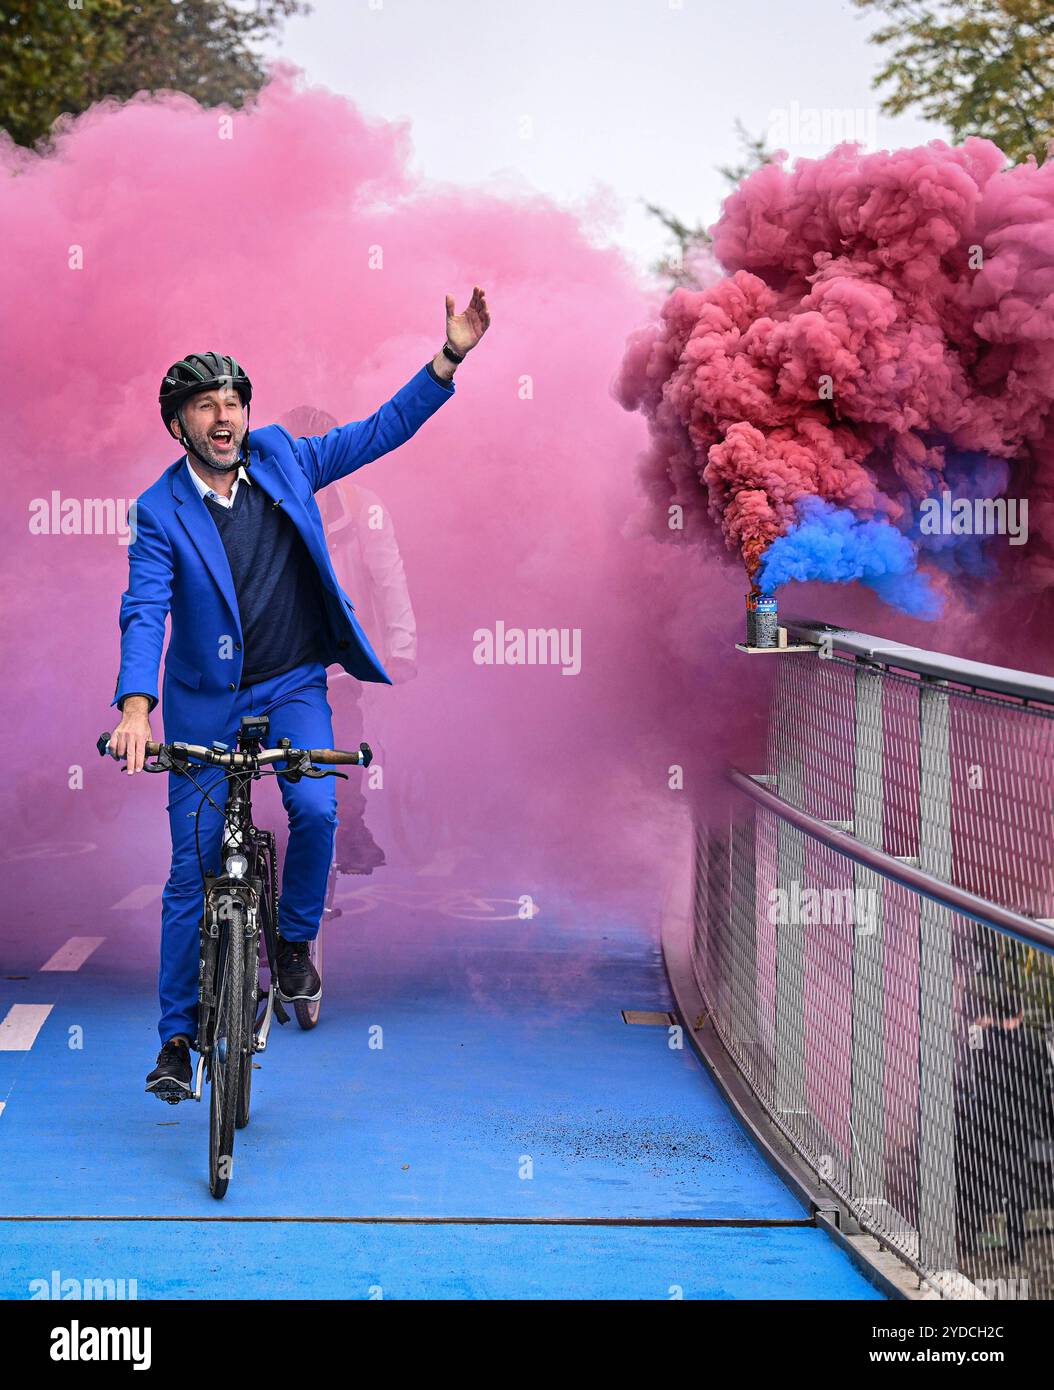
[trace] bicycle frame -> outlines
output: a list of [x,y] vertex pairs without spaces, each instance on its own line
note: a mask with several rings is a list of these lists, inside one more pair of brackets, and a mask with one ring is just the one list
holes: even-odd
[[201,924],[198,1025],[195,1047],[199,1055],[191,1098],[201,1101],[205,1069],[211,1058],[213,1041],[212,1030],[219,1001],[218,990],[224,978],[225,952],[233,947],[229,937],[230,903],[236,899],[244,906],[246,927],[240,949],[246,949],[256,938],[257,950],[248,957],[256,963],[256,976],[251,986],[254,1006],[258,999],[261,901],[266,893],[271,909],[263,914],[263,936],[269,970],[269,985],[262,1019],[255,1008],[251,1029],[250,1056],[265,1050],[275,1014],[283,1024],[289,1017],[278,1000],[275,963],[277,947],[277,904],[275,890],[275,848],[273,832],[258,830],[251,821],[251,796],[252,770],[231,770],[225,774],[227,790],[220,861],[226,866],[233,855],[242,855],[247,861],[247,872],[239,875],[205,873],[204,909]]

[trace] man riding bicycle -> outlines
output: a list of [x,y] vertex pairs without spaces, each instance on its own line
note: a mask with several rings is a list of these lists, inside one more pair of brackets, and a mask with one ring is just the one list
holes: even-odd
[[[490,321],[483,290],[476,286],[466,311],[455,315],[453,297],[446,297],[446,341],[441,351],[372,416],[298,440],[277,424],[248,432],[251,381],[233,357],[193,353],[172,366],[161,384],[160,405],[165,426],[186,451],[133,504],[128,587],[120,600],[121,664],[113,702],[123,713],[110,745],[132,776],[143,768],[168,615],[172,622],[162,690],[165,741],[235,743],[242,715],[269,715],[272,738],[288,737],[294,747],[332,747],[333,735],[325,666],[336,662],[358,680],[391,683],[333,572],[315,493],[408,440],[453,393],[455,367],[480,340]],[[170,773],[168,806],[173,860],[163,895],[159,982],[161,1051],[145,1088],[164,1099],[191,1092],[190,1042],[196,1034],[202,867],[215,870],[222,837],[222,798],[199,803],[187,778]],[[284,1001],[319,999],[322,984],[308,954],[322,916],[337,819],[332,780],[279,781],[290,828],[279,902],[278,991]]]

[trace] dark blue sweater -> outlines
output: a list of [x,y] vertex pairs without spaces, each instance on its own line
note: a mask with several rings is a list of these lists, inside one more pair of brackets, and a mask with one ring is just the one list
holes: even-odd
[[232,507],[227,509],[208,497],[204,501],[214,519],[230,565],[241,621],[245,657],[241,682],[242,688],[284,673],[302,662],[322,658],[322,625],[327,621],[318,573],[293,522],[258,484],[241,482]]

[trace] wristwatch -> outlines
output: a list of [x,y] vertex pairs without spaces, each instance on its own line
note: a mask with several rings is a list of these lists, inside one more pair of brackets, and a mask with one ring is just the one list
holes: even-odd
[[450,361],[455,364],[459,364],[464,361],[464,355],[458,353],[450,346],[448,342],[445,342],[442,351],[444,356]]

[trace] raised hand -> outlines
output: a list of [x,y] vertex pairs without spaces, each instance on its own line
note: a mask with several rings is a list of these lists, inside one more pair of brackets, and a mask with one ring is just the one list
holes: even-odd
[[453,296],[446,294],[446,331],[447,341],[456,352],[464,355],[477,345],[490,324],[490,315],[486,304],[485,293],[480,287],[474,286],[472,297],[466,309],[460,314],[455,314]]

